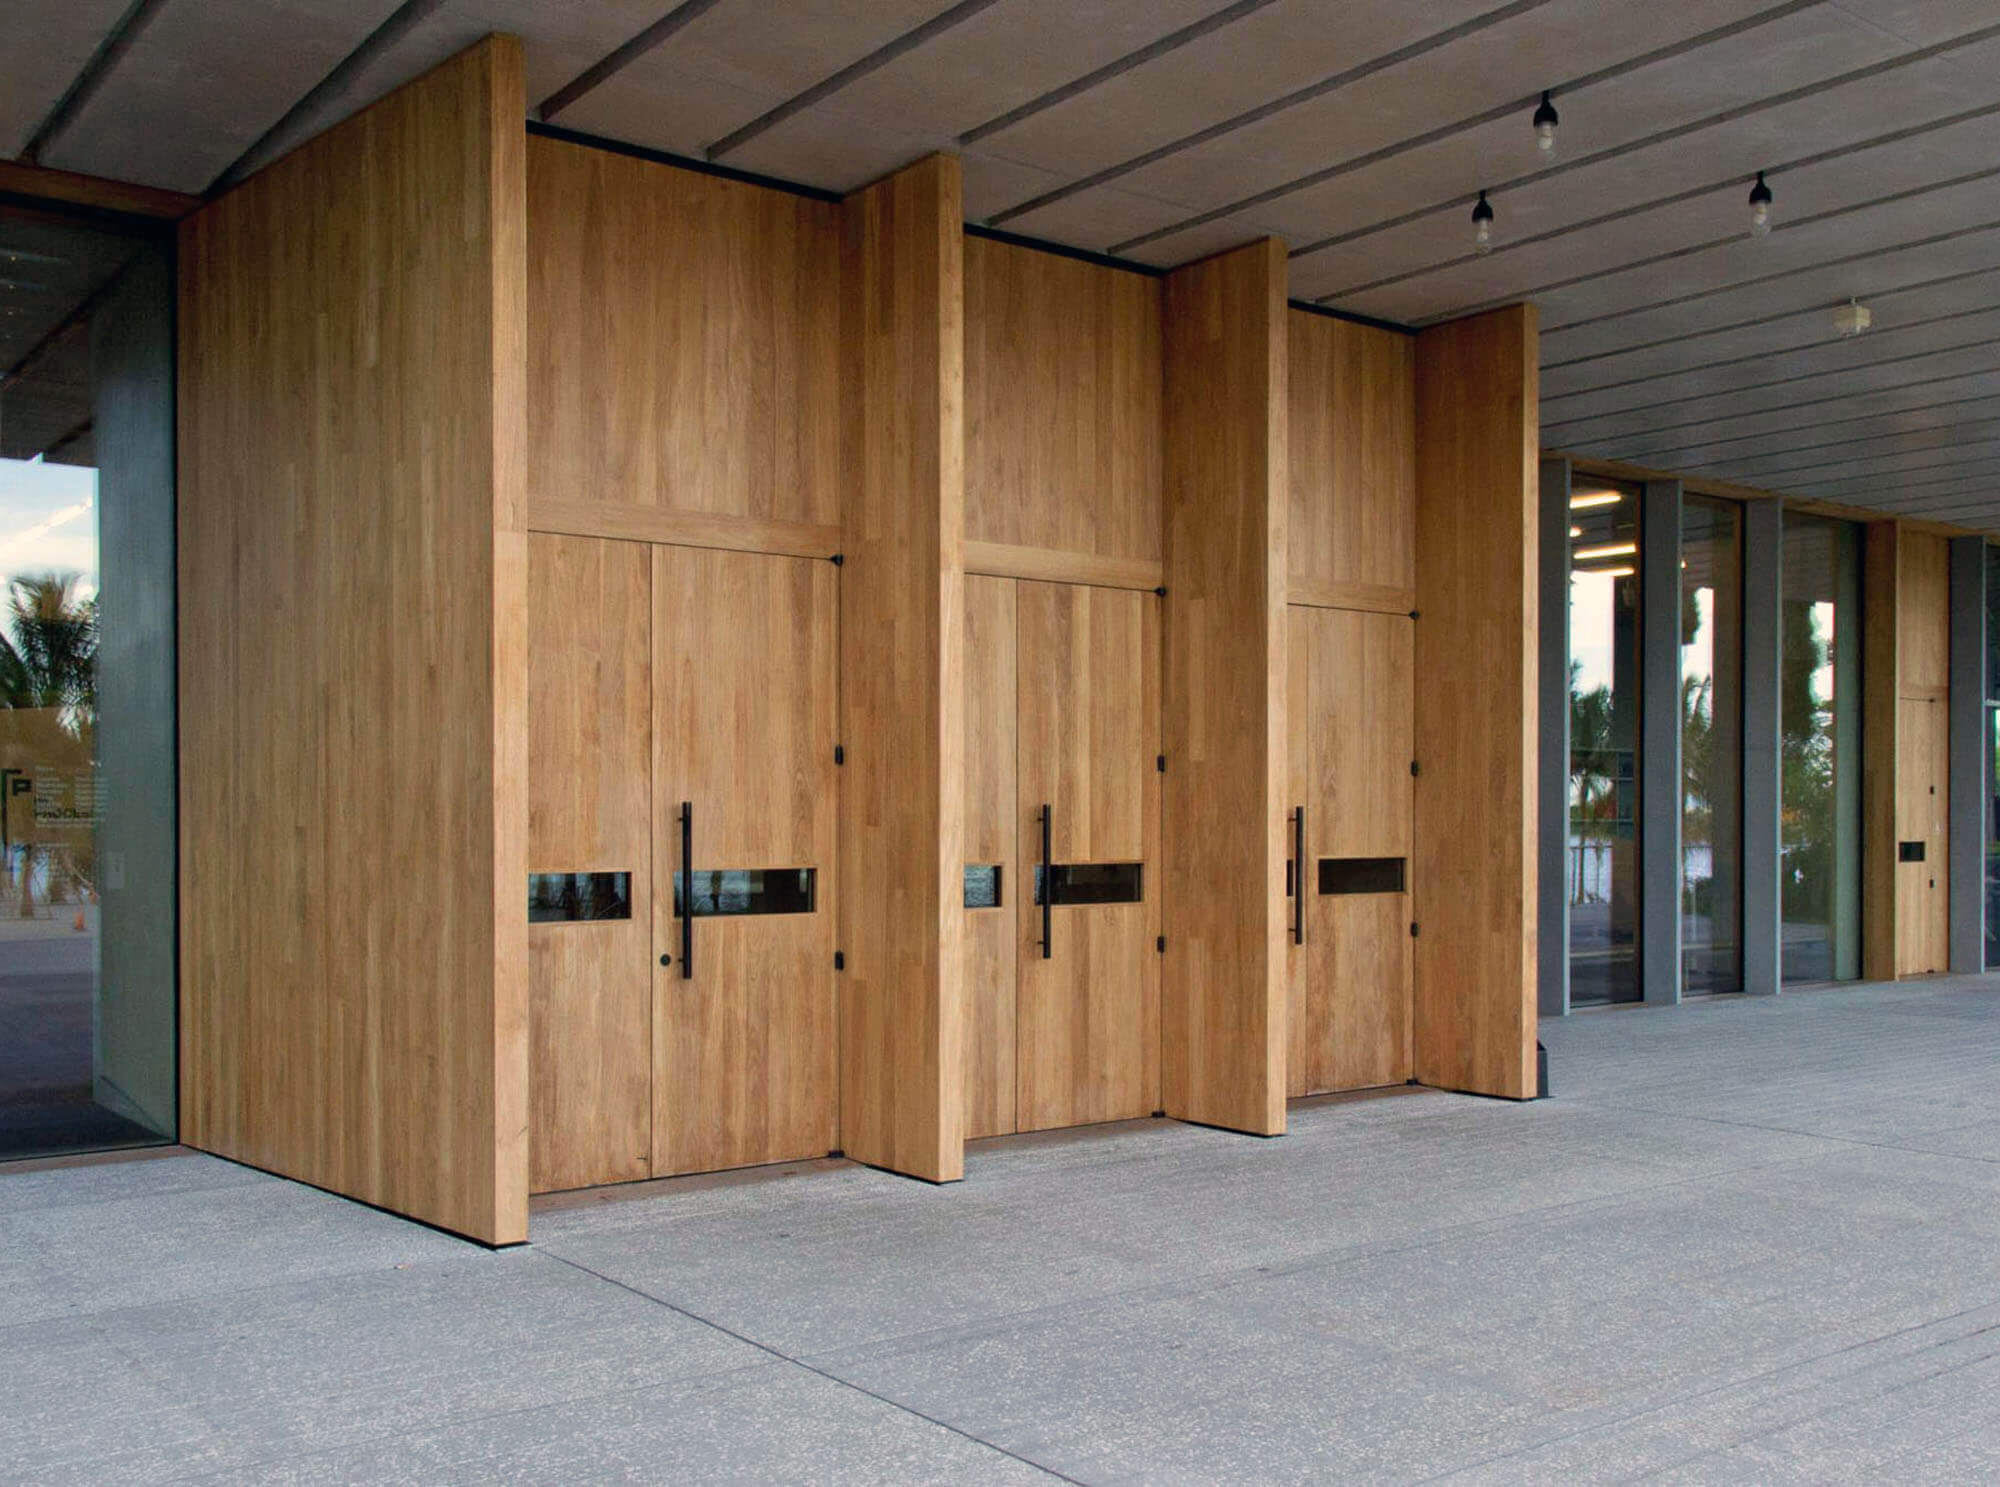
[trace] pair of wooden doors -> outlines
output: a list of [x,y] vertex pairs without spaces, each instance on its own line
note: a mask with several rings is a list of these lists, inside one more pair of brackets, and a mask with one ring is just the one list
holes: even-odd
[[1896,975],[1943,973],[1949,966],[1949,915],[1947,887],[1948,803],[1948,705],[1944,698],[1904,696],[1898,699],[1897,772]]
[[974,575],[965,581],[967,1135],[977,1137],[1144,1116],[1158,1110],[1160,1077],[1158,847],[1160,826],[1160,600],[1152,593]]
[[838,1145],[836,1039],[833,987],[837,570],[825,561],[537,533],[529,539],[531,1188],[542,1191],[823,1155]]
[[1411,1076],[1412,956],[1408,872],[1413,826],[1413,619],[1400,615],[1292,606],[1289,612],[1287,696],[1291,791],[1287,893],[1290,907],[1287,1092],[1291,1097],[1406,1082]]

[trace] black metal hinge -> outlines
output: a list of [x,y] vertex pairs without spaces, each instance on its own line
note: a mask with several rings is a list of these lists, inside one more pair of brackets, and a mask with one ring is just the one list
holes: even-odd
[[1156,936],[1156,953],[1164,953],[1167,943],[1165,935]]
[[1418,923],[1413,921],[1410,925],[1410,934],[1413,939],[1419,936],[1420,928]]
[[834,970],[839,971],[844,970],[845,966],[844,952],[840,951],[836,951],[833,958]]
[[1156,586],[1153,591],[1157,597],[1166,597],[1168,591],[1165,586]]
[[1410,773],[1413,778],[1420,776],[1420,765],[1418,761],[1413,760],[1410,764]]
[[835,553],[830,556],[830,562],[837,567],[844,565],[844,553]]
[[1164,773],[1166,769],[1166,757],[1163,753],[1156,756],[1156,772]]
[[833,753],[833,759],[836,766],[844,765],[844,747],[836,743]]

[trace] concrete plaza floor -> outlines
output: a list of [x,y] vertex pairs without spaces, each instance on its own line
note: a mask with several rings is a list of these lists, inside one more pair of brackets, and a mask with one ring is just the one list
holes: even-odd
[[1528,1106],[1421,1092],[1295,1108],[1289,1137],[1266,1142],[1162,1122],[976,1146],[965,1183],[940,1190],[851,1166],[670,1186],[538,1212],[533,1245],[496,1254],[323,1194],[197,1155],[0,1176],[0,1478],[27,1482],[230,1481],[1405,1481],[1409,1480],[1950,1481],[2000,1477],[2000,982],[1982,977],[1590,1013],[1545,1028],[1556,1097]]

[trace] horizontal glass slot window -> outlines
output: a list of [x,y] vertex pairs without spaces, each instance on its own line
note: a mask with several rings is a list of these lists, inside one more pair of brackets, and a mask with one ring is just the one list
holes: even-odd
[[530,875],[528,899],[529,923],[544,923],[625,920],[632,918],[630,872],[576,872]]
[[1002,906],[1002,864],[967,864],[964,869],[963,902],[967,909],[998,908]]
[[1406,883],[1405,858],[1321,858],[1318,863],[1318,893],[1322,895],[1395,893],[1404,891]]
[[1922,862],[1926,860],[1926,842],[1922,840],[1908,840],[1899,842],[1899,862]]
[[[753,869],[697,870],[693,874],[692,917],[723,917],[749,915],[811,913],[815,910],[816,868],[769,868]],[[682,895],[686,874],[675,874],[675,915],[685,913]]]
[[[1141,862],[1093,864],[1053,864],[1046,870],[1053,880],[1053,897],[1046,900],[1055,906],[1125,903],[1134,903],[1143,901],[1143,875]],[[1034,903],[1043,904],[1045,888],[1044,868],[1037,866]]]

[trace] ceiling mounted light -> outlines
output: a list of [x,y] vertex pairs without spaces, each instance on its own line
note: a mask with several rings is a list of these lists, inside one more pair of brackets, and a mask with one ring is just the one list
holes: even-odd
[[1559,114],[1552,104],[1550,91],[1544,90],[1538,107],[1533,116],[1532,121],[1538,149],[1545,158],[1553,158],[1556,147],[1556,132],[1560,121]]
[[1571,510],[1581,510],[1592,509],[1619,504],[1624,498],[1623,493],[1607,490],[1573,495],[1569,503]]
[[1492,230],[1495,214],[1487,199],[1486,191],[1481,190],[1471,213],[1471,219],[1474,226],[1474,248],[1477,253],[1483,254],[1490,253],[1492,246]]
[[1842,338],[1852,338],[1865,332],[1872,326],[1872,311],[1867,307],[1860,306],[1852,297],[1848,304],[1834,307],[1833,322],[1836,331]]
[[1571,556],[1573,560],[1579,561],[1636,555],[1637,549],[1636,542],[1627,541],[1573,548]]
[[1771,229],[1770,219],[1774,196],[1765,179],[1765,172],[1759,171],[1748,197],[1752,235],[1761,237],[1768,235]]

